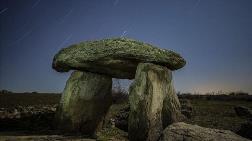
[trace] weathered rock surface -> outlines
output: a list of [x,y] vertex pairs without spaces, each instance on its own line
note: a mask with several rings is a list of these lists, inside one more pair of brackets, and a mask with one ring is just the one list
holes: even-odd
[[118,114],[116,115],[115,120],[115,127],[116,127],[122,130],[127,132],[128,130],[128,120],[130,108],[129,106],[122,108]]
[[137,41],[124,38],[119,38],[115,39],[107,39],[96,41],[90,41],[79,43],[63,49],[58,52],[55,56],[53,62],[53,68],[60,72],[65,72],[71,70],[79,70],[100,73],[109,75],[116,78],[121,78],[134,79],[135,73],[138,63],[143,62],[148,62],[164,66],[172,70],[175,70],[183,67],[186,63],[184,59],[178,54],[172,51],[168,50],[160,49],[149,44],[144,43]]
[[[43,105],[23,106],[13,106],[11,105],[10,107],[2,108],[0,108],[0,133],[3,131],[15,131],[22,130],[36,132],[43,130],[43,131],[50,132],[54,129],[54,123],[55,113],[57,105]],[[0,141],[1,141],[1,134],[0,136]]]
[[234,108],[234,109],[237,115],[242,118],[246,118],[247,120],[247,122],[243,123],[240,128],[236,133],[242,136],[247,138],[252,139],[252,110],[247,107],[243,106],[237,106],[235,107]]
[[8,108],[0,108],[0,119],[18,119],[32,116],[41,114],[42,113],[54,113],[56,110],[56,106],[58,105],[41,105],[37,106],[26,106],[28,107],[23,106],[19,106]]
[[182,99],[180,100],[181,108],[181,112],[186,118],[190,119],[192,116],[193,111],[193,107],[190,101],[191,100]]
[[196,125],[192,125],[181,122],[177,122],[179,123],[175,123],[167,127],[163,132],[163,134],[160,140],[163,141],[249,141],[249,140],[238,135],[228,130],[223,130],[207,128],[201,127]]
[[108,109],[112,102],[111,93],[112,82],[112,78],[108,76],[86,72],[75,71],[68,80],[63,93],[60,104],[59,110],[57,114],[59,128],[64,131],[71,132],[93,135],[102,123],[102,121]]
[[247,138],[252,139],[252,119],[248,120],[247,122],[242,124],[240,128],[236,133],[242,136]]
[[140,63],[137,68],[135,79],[133,83],[130,88],[129,100],[130,104],[129,123],[129,139],[133,141],[146,141],[144,140],[153,141],[157,141],[159,138],[164,128],[170,124],[174,122],[178,121],[181,115],[180,110],[180,104],[174,90],[172,82],[172,74],[170,70],[165,67],[156,65],[149,63]]
[[0,141],[97,141],[94,139],[89,139],[81,137],[68,136],[56,135],[22,135],[6,136],[2,136],[1,134]]
[[252,110],[247,107],[243,106],[237,106],[235,107],[234,108],[234,109],[237,115],[241,117],[252,118]]

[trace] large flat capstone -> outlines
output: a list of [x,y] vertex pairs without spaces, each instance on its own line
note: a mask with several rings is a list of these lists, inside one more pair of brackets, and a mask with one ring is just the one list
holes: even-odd
[[59,51],[55,56],[53,62],[53,68],[60,72],[66,72],[70,70],[75,70],[86,71],[108,75],[112,77],[126,79],[133,79],[135,75],[136,68],[139,63],[147,63],[147,62],[163,66],[165,66],[171,70],[175,70],[183,67],[186,63],[184,59],[178,54],[170,50],[160,49],[152,45],[134,40],[123,38],[117,38],[115,39],[107,39],[95,41],[88,41],[77,44],[72,45]]

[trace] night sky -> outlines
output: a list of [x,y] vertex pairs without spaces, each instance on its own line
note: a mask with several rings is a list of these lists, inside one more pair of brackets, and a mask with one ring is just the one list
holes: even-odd
[[[47,92],[62,92],[67,79],[71,73],[58,73],[51,68],[53,56],[62,48],[81,41],[92,40],[115,37],[127,37],[150,43],[161,48],[165,48],[173,50],[181,54],[187,61],[187,65],[183,68],[174,72],[174,81],[176,90],[182,92],[201,93],[223,91],[227,92],[232,91],[241,91],[252,93],[252,0],[0,0],[0,37],[0,89],[6,89],[18,92],[30,91]],[[127,84],[127,81],[123,81],[122,84]]]

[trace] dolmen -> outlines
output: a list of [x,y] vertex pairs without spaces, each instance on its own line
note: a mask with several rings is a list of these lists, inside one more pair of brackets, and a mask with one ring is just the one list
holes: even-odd
[[172,80],[172,71],[179,69],[185,66],[186,62],[180,55],[170,50],[161,49],[149,44],[126,38],[117,38],[113,39],[107,39],[95,41],[87,41],[72,45],[59,51],[54,57],[52,66],[56,71],[61,72],[73,71],[65,86],[57,113],[58,128],[66,132],[80,133],[89,135],[93,134],[102,127],[103,121],[109,108],[112,103],[111,88],[112,90],[112,78],[129,79],[134,79],[129,90],[129,99],[130,107],[128,132],[130,140],[141,141],[149,140],[150,141],[157,141],[166,127],[171,124],[179,121],[182,117],[180,110],[180,104],[178,98],[175,93]]

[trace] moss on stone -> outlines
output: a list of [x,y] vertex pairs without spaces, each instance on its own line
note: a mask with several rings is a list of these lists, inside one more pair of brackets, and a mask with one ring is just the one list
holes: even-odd
[[107,39],[95,41],[88,41],[77,44],[72,45],[59,51],[55,56],[53,62],[53,68],[59,72],[63,72],[68,71],[72,69],[95,72],[98,73],[107,74],[113,77],[122,78],[134,78],[135,71],[138,63],[143,62],[148,62],[165,66],[172,70],[175,70],[183,67],[186,63],[184,59],[178,54],[172,51],[158,48],[152,45],[134,40],[125,38],[117,38],[113,39]]
[[95,73],[86,72],[74,71],[68,80],[65,88],[63,92],[59,107],[57,113],[58,128],[64,132],[73,133],[81,133],[87,135],[94,135],[95,131],[99,130],[100,126],[109,108],[112,103],[112,97],[111,93],[112,85],[112,78],[108,76],[104,75],[94,74]]
[[171,123],[179,121],[181,115],[180,110],[180,104],[174,90],[172,82],[172,74],[170,70],[165,67],[149,63],[140,63],[137,68],[135,79],[130,87],[129,94],[129,100],[130,108],[128,125],[129,135],[129,139],[133,141],[146,140],[158,140],[161,134],[163,129]]

